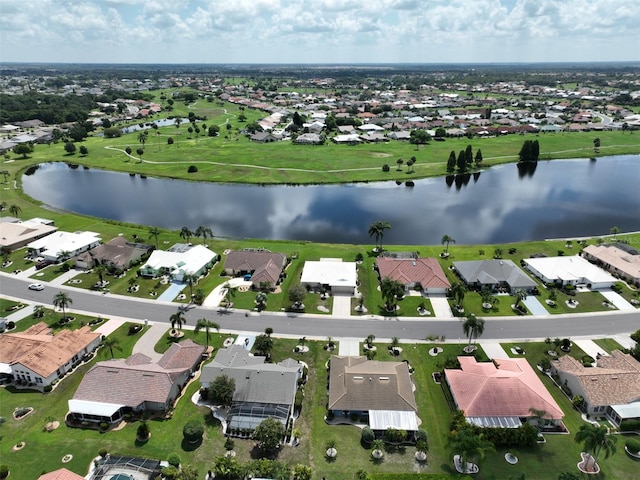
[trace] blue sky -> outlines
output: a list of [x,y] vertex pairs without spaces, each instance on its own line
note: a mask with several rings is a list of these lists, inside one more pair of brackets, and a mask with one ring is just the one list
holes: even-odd
[[0,61],[49,62],[136,63],[445,63],[631,61],[640,60],[640,0],[221,0],[0,0]]

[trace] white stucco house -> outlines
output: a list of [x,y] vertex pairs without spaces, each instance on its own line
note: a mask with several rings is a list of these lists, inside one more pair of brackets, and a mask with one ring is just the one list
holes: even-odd
[[306,261],[303,270],[301,278],[301,284],[310,288],[324,288],[331,291],[334,294],[341,294],[354,295],[357,284],[357,271],[355,262],[344,262],[338,258],[324,258],[319,261]]
[[205,273],[209,268],[215,264],[217,254],[206,247],[202,245],[177,244],[165,251],[159,250],[155,250],[140,270],[140,276],[153,278],[164,275],[169,275],[173,281],[182,282],[186,274],[199,276]]
[[86,231],[71,232],[57,231],[26,245],[32,257],[41,257],[45,260],[51,262],[56,262],[62,252],[68,252],[68,259],[100,245],[101,241],[98,233]]
[[544,283],[565,285],[584,286],[591,289],[602,289],[611,287],[616,280],[613,276],[580,256],[576,255],[574,256],[564,256],[554,257],[532,258],[524,259],[526,267],[532,274],[541,279]]

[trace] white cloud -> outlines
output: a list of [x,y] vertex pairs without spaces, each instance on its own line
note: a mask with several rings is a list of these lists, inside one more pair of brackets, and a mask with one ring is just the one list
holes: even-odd
[[364,2],[341,0],[153,0],[33,0],[29,1],[3,0],[0,4],[0,61],[187,62],[198,61],[205,55],[208,62],[450,62],[636,60],[640,51],[637,28],[640,23],[640,2],[636,0],[434,0],[371,0]]

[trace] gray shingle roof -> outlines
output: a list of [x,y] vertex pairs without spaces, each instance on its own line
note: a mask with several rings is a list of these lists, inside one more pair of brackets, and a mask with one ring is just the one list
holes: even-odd
[[533,288],[537,284],[529,277],[511,260],[479,260],[477,261],[468,261],[454,262],[453,265],[466,283],[495,284],[503,282],[507,284],[512,288]]

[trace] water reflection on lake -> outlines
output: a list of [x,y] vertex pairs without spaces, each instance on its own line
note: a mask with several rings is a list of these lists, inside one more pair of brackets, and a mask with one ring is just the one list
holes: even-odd
[[386,220],[393,226],[384,236],[384,244],[439,244],[443,234],[447,233],[459,243],[495,243],[561,237],[573,237],[606,234],[613,225],[624,231],[640,230],[640,156],[601,157],[597,161],[581,160],[560,160],[538,163],[537,168],[523,171],[513,164],[494,167],[480,174],[453,176],[416,180],[413,188],[391,182],[362,184],[305,186],[267,186],[197,183],[168,179],[148,178],[92,169],[72,169],[63,163],[45,164],[23,179],[24,191],[33,197],[55,207],[94,216],[173,229],[203,225],[211,227],[216,236],[306,240],[321,242],[372,243],[366,231],[374,220]]

